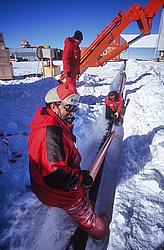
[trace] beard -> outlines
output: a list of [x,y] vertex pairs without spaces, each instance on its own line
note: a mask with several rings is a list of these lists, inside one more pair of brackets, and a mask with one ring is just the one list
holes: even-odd
[[65,123],[70,124],[72,124],[75,119],[75,117],[71,115],[67,115],[65,118]]

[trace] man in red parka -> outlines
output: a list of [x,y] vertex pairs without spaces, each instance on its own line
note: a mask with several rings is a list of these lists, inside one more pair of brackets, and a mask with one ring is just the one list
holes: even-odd
[[92,177],[89,175],[89,171],[80,169],[80,165],[81,157],[79,151],[75,145],[74,138],[72,134],[72,122],[74,117],[74,113],[77,109],[79,98],[76,88],[63,83],[56,88],[49,90],[45,97],[46,107],[40,108],[37,111],[31,123],[31,129],[28,146],[29,152],[29,165],[32,190],[41,202],[48,206],[63,208],[70,216],[76,224],[95,238],[100,239],[106,235],[108,228],[106,220],[94,213],[92,204],[87,195],[87,188],[92,185],[93,181]]
[[106,111],[106,116],[105,114],[106,119],[107,119],[112,122],[114,121],[117,125],[118,124],[122,121],[124,113],[123,100],[123,99],[122,95],[120,95],[115,91],[111,91],[105,99]]
[[64,75],[66,79],[67,84],[74,84],[72,85],[76,86],[76,80],[78,79],[80,72],[80,58],[81,54],[79,45],[83,39],[83,35],[81,31],[77,30],[75,32],[73,37],[67,37],[65,40],[64,45],[64,49],[62,58],[63,62],[63,67]]

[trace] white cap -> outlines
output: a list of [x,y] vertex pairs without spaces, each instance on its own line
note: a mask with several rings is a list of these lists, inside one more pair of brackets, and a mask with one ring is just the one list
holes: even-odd
[[77,94],[77,89],[74,87],[66,85],[64,84],[65,83],[61,84],[57,87],[50,89],[47,93],[45,97],[45,102],[47,103],[58,102],[62,102],[66,104],[73,105],[77,106],[80,98],[80,97],[78,93]]

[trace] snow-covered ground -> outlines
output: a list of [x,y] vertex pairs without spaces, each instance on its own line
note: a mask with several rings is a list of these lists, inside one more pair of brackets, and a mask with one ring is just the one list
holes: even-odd
[[[128,60],[126,69],[127,81],[124,93],[125,101],[130,100],[126,110],[123,126],[113,128],[117,133],[107,154],[96,206],[97,212],[112,211],[112,200],[115,194],[112,223],[110,225],[110,236],[106,248],[93,245],[91,237],[85,249],[132,250],[152,250],[164,248],[164,170],[163,166],[164,158],[164,63],[154,62],[141,62],[133,60]],[[55,78],[44,78],[37,76],[41,69],[37,62],[14,63],[14,70],[15,80],[9,81],[0,81],[0,104],[1,108],[0,133],[0,222],[1,227],[0,238],[0,249],[5,250],[64,250],[71,236],[75,230],[76,226],[62,209],[55,208],[49,208],[40,203],[31,191],[28,170],[27,145],[30,122],[37,108],[44,105],[44,96],[49,89],[57,85]],[[79,109],[76,115],[74,132],[77,138],[77,144],[82,156],[81,168],[87,169],[94,158],[98,148],[105,133],[106,125],[104,104],[101,102],[111,89],[118,89],[119,73],[123,66],[122,62],[111,62],[100,68],[90,68],[82,75],[78,84],[78,91],[81,96]]]

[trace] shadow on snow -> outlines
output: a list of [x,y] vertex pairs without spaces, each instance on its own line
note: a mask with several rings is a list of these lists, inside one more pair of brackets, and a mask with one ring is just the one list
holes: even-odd
[[122,146],[122,155],[117,180],[117,186],[120,182],[124,182],[128,179],[129,179],[143,169],[146,163],[151,161],[152,159],[152,155],[149,147],[156,133],[161,130],[164,130],[164,126],[161,125],[156,128],[155,127],[152,131],[145,135],[134,135],[129,137],[123,141]]

